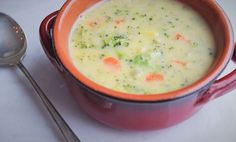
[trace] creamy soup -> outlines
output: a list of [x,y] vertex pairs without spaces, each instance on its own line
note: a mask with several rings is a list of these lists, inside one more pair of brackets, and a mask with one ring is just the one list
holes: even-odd
[[213,36],[206,22],[194,10],[180,2],[173,0],[110,0],[100,2],[79,16],[78,20],[75,24],[70,37],[70,52],[73,62],[80,72],[93,81],[105,87],[121,92],[136,94],[156,94],[170,92],[187,86],[195,82],[201,78],[207,73],[215,58],[215,48]]

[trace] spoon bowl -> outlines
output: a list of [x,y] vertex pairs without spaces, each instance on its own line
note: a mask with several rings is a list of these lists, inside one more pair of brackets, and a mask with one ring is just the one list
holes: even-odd
[[0,12],[0,38],[0,65],[16,65],[21,60],[24,55],[26,51],[27,45],[26,37],[22,29],[12,18],[5,14]]

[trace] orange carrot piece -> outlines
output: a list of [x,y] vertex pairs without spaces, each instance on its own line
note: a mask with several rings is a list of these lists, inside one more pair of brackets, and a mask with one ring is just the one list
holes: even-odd
[[163,81],[164,80],[164,76],[162,74],[156,73],[151,73],[147,75],[146,78],[147,83],[148,82],[159,81]]
[[176,34],[176,39],[179,40],[183,40],[185,38],[180,34]]
[[183,61],[177,60],[173,60],[173,63],[180,65],[185,67],[187,64],[188,63]]
[[89,21],[88,21],[87,25],[92,28],[98,27],[102,25],[104,23],[104,19],[102,18],[96,18],[96,19]]
[[92,27],[93,28],[99,24],[95,21],[92,21],[88,23],[89,27]]
[[103,60],[104,64],[108,66],[110,68],[115,70],[119,70],[121,68],[120,61],[117,59],[113,57],[108,57]]
[[176,39],[179,40],[189,43],[191,43],[191,41],[186,38],[182,35],[180,34],[176,34]]
[[116,25],[121,25],[125,23],[125,19],[119,19],[115,20]]

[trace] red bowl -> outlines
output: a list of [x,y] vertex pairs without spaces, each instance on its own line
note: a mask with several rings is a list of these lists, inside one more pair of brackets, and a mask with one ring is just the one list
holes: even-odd
[[218,81],[216,79],[222,72],[231,58],[236,62],[236,50],[234,50],[234,44],[232,27],[227,17],[222,9],[215,1],[183,0],[178,0],[194,8],[207,22],[213,33],[215,39],[217,51],[217,57],[213,65],[206,76],[197,82],[189,86],[179,90],[163,94],[141,95],[137,95],[118,92],[99,85],[87,78],[80,72],[76,68],[72,62],[68,51],[69,35],[73,25],[81,13],[88,8],[100,1],[101,0],[68,0],[64,5],[61,10],[53,13],[46,17],[41,24],[40,31],[41,42],[45,52],[50,60],[58,69],[66,80],[71,92],[75,97],[82,108],[90,115],[99,121],[111,126],[118,128],[137,130],[145,130],[166,128],[181,122],[191,116],[210,100],[217,98],[236,88],[236,69]]

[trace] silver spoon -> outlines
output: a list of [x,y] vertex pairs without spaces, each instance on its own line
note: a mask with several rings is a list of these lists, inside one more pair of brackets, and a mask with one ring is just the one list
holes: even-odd
[[27,43],[25,35],[22,29],[21,28],[12,18],[5,14],[0,12],[0,65],[18,66],[20,69],[28,79],[39,96],[47,109],[50,115],[55,122],[62,134],[66,141],[67,142],[81,142],[61,116],[47,97],[40,88],[24,66],[21,62],[22,59],[25,54],[27,46]]

